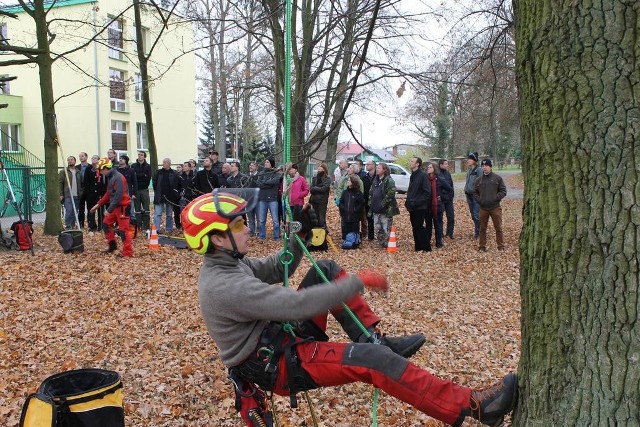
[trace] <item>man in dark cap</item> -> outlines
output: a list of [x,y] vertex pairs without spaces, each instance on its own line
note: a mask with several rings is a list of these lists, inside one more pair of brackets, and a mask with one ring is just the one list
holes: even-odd
[[500,202],[507,194],[507,190],[502,177],[492,172],[492,160],[486,159],[481,162],[482,171],[482,175],[475,180],[473,197],[479,205],[479,213],[480,229],[478,250],[486,253],[486,235],[489,217],[491,218],[495,229],[497,246],[498,250],[505,250],[502,226],[502,212]]
[[479,206],[473,197],[475,181],[483,173],[478,165],[478,152],[473,152],[468,155],[467,162],[467,166],[466,183],[464,188],[470,213],[474,224],[474,237],[477,241],[480,231],[479,212]]
[[223,171],[222,170],[223,163],[218,160],[218,156],[219,156],[218,152],[214,150],[209,150],[209,157],[211,160],[211,169],[215,175],[216,174],[219,178],[221,176]]

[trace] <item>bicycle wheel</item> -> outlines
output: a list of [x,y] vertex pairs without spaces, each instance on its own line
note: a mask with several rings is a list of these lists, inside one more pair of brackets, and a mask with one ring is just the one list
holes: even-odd
[[33,212],[37,213],[41,213],[45,211],[46,207],[46,200],[44,196],[43,195],[39,195],[37,196],[32,198],[31,203],[31,208]]

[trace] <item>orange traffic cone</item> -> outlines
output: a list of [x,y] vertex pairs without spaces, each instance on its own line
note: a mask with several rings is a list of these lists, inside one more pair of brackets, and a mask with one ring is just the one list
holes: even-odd
[[390,253],[396,253],[397,251],[396,233],[395,226],[392,226],[387,247],[387,252]]
[[149,241],[149,249],[152,250],[159,250],[160,248],[156,227],[153,223],[151,226],[151,233]]

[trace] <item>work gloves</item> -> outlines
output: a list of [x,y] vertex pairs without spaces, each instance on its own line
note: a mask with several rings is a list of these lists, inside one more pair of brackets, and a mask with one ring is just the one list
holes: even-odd
[[366,288],[376,291],[385,293],[388,291],[389,285],[387,280],[385,276],[372,270],[362,270],[356,274],[363,283]]

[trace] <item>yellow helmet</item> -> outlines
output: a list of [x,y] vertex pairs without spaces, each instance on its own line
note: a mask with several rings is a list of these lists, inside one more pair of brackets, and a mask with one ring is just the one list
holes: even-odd
[[101,158],[98,162],[97,166],[95,167],[99,170],[106,169],[111,169],[113,165],[112,161],[108,158],[106,156],[105,158]]

